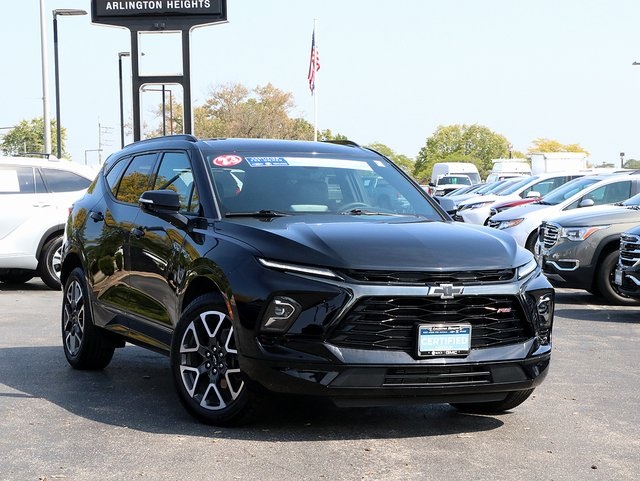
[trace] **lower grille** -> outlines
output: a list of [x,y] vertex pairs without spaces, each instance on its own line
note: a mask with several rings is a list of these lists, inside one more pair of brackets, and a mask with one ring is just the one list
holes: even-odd
[[533,336],[532,330],[517,299],[512,296],[470,296],[452,300],[443,300],[438,298],[410,297],[385,298],[377,297],[362,298],[349,312],[332,333],[328,341],[334,345],[357,349],[403,351],[415,357],[417,351],[417,325],[421,323],[469,323],[472,327],[471,348],[493,347],[524,342]]
[[489,384],[492,381],[490,369],[480,366],[426,366],[417,368],[399,368],[389,369],[384,379],[384,386],[410,386],[467,385]]

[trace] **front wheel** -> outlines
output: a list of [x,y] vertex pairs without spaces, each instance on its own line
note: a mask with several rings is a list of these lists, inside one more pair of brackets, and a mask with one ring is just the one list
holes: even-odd
[[76,369],[87,370],[99,370],[104,368],[110,363],[116,347],[106,337],[103,331],[93,324],[91,310],[88,297],[84,273],[80,268],[76,268],[71,273],[65,284],[62,305],[62,337],[64,353],[70,365]]
[[179,321],[173,336],[171,354],[171,366],[173,377],[180,400],[190,414],[202,422],[220,426],[236,425],[247,421],[256,407],[255,394],[250,391],[239,365],[238,354],[234,334],[234,326],[223,304],[212,295],[203,295],[194,300],[186,309]]
[[462,413],[479,414],[498,414],[513,409],[521,404],[533,393],[534,389],[530,389],[528,390],[509,392],[503,401],[467,403],[453,403],[450,405]]
[[596,273],[596,283],[597,289],[601,296],[609,303],[617,305],[636,305],[640,302],[633,298],[627,296],[621,293],[618,286],[614,281],[615,271],[618,261],[619,251],[615,250],[605,256]]

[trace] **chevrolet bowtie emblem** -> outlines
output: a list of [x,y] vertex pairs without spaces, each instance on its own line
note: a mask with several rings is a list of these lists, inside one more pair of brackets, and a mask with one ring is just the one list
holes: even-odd
[[440,284],[439,286],[431,287],[429,288],[428,295],[430,297],[436,297],[438,296],[442,299],[453,299],[457,295],[462,294],[464,288],[460,286],[455,286],[452,284]]

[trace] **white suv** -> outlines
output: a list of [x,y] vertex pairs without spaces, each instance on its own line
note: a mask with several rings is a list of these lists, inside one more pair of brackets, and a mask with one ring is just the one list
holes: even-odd
[[0,282],[11,284],[22,284],[38,274],[46,285],[54,289],[60,289],[59,271],[62,237],[71,204],[84,193],[94,177],[92,170],[69,161],[45,160],[23,157],[0,157],[0,261]]

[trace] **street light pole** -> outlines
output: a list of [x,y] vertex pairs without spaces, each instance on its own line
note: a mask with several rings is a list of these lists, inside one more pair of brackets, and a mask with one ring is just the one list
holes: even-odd
[[124,146],[124,117],[123,94],[123,85],[122,62],[122,57],[129,57],[131,52],[118,52],[119,74],[119,91],[120,113],[120,124],[121,144],[121,148],[125,147]]
[[58,48],[58,41],[57,18],[58,15],[68,16],[83,15],[87,14],[86,10],[72,9],[55,9],[53,12],[53,28],[54,40],[55,86],[56,108],[56,129],[57,151],[57,157],[61,159],[62,155],[61,126],[60,111],[59,73]]
[[42,70],[43,114],[44,136],[44,154],[51,154],[51,135],[50,124],[49,101],[49,91],[48,66],[48,62],[46,34],[45,7],[45,0],[40,0],[40,12],[41,34],[41,66]]

